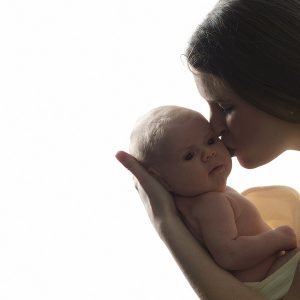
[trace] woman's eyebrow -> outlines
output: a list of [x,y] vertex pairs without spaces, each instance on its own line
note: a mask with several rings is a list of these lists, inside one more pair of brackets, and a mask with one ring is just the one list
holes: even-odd
[[220,103],[225,103],[229,101],[225,98],[216,98],[218,99],[214,99],[214,101]]
[[204,99],[208,102],[213,102],[222,103],[227,102],[227,100],[223,98],[213,98],[209,99]]
[[224,99],[215,99],[213,100],[209,103],[214,103],[220,105],[229,105],[231,103],[230,100]]

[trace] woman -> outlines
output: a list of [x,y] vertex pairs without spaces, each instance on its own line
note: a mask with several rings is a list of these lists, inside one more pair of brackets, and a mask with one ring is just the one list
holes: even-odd
[[[210,106],[211,112],[211,124],[216,133],[220,135],[233,156],[237,157],[241,165],[247,168],[254,168],[269,162],[286,150],[300,150],[300,0],[221,0],[198,28],[192,37],[186,54],[189,65],[200,93]],[[137,179],[136,185],[154,227],[171,252],[197,294],[201,299],[245,299],[258,300],[264,298],[237,280],[227,272],[218,267],[207,253],[197,242],[183,224],[175,208],[170,194],[138,164],[136,160],[125,152],[119,152],[116,156],[119,161],[132,172]],[[292,286],[284,299],[300,299],[300,266],[298,266]]]

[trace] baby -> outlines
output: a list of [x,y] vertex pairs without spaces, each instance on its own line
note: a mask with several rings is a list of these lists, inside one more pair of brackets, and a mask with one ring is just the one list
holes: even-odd
[[138,121],[131,134],[130,147],[130,152],[173,195],[176,206],[184,222],[195,237],[210,253],[218,265],[232,273],[235,277],[244,282],[260,282],[289,261],[297,251],[297,245],[295,233],[289,226],[283,226],[273,229],[264,222],[255,206],[239,193],[225,184],[231,171],[232,165],[230,154],[219,138],[213,132],[208,121],[198,112],[186,108],[175,106],[164,106],[153,109]]

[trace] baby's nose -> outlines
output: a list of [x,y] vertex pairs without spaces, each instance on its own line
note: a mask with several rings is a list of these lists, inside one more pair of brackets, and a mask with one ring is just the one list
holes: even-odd
[[209,160],[216,155],[216,151],[215,150],[207,149],[203,152],[202,159],[205,162]]

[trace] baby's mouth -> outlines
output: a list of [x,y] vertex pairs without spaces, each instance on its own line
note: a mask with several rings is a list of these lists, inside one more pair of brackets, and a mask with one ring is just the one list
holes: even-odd
[[220,164],[222,165],[218,165],[214,167],[209,171],[209,175],[210,175],[222,172],[224,169],[224,165]]

